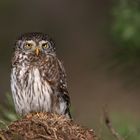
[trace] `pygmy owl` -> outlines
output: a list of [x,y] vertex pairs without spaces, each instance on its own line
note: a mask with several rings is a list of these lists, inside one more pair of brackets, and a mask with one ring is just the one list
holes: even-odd
[[15,106],[16,112],[21,115],[25,115],[29,113],[30,112],[52,112],[54,113],[66,115],[67,117],[71,118],[70,112],[69,110],[70,102],[70,98],[68,94],[66,76],[65,70],[62,64],[58,58],[57,59],[54,43],[51,39],[47,34],[39,33],[26,33],[22,35],[21,35],[16,42],[14,49],[14,54],[12,59],[11,80],[11,86],[12,94]]

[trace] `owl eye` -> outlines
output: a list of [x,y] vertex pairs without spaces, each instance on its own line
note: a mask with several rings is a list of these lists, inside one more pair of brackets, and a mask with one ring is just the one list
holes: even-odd
[[30,43],[26,43],[24,47],[24,48],[28,50],[32,48],[32,44]]
[[47,49],[49,47],[48,43],[43,43],[42,46],[43,49]]

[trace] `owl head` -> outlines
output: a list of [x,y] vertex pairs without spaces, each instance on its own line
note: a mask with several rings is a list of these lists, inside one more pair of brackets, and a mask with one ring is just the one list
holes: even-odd
[[54,43],[50,37],[46,34],[35,32],[31,33],[27,33],[23,34],[18,38],[16,42],[15,49],[17,51],[19,51],[26,54],[32,54],[37,56],[45,54],[55,54],[55,50]]

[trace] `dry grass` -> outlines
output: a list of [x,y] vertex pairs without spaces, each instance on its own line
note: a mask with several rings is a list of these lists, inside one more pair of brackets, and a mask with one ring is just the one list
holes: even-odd
[[92,129],[88,129],[80,126],[81,125],[78,125],[72,120],[67,119],[65,116],[61,116],[56,114],[44,113],[38,113],[36,114],[30,114],[26,116],[22,119],[14,122],[8,126],[8,129],[0,131],[0,139],[3,140],[31,140],[35,139],[40,140],[97,140],[97,138],[94,133]]

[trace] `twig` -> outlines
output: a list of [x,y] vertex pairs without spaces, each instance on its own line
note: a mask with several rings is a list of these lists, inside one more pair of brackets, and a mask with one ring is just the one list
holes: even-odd
[[123,136],[119,136],[121,135],[116,131],[112,125],[112,123],[108,114],[108,112],[105,106],[103,110],[104,116],[104,120],[107,127],[113,136],[118,140],[125,140],[125,139],[121,137]]
[[32,138],[33,139],[37,139],[41,138],[45,140],[52,140],[54,139],[49,136],[44,135],[40,134],[38,134],[38,135]]
[[48,128],[47,124],[44,124],[43,122],[35,120],[32,119],[32,121],[33,123],[41,125],[45,130],[45,132],[49,135],[51,135],[51,133],[49,129]]
[[37,140],[41,138],[41,139],[48,140],[54,140],[49,136],[44,135],[40,134],[38,134],[34,136],[30,136],[26,135],[25,137],[28,139],[33,139],[33,140],[37,139]]
[[0,139],[2,140],[6,140],[6,139],[1,133],[0,135]]

